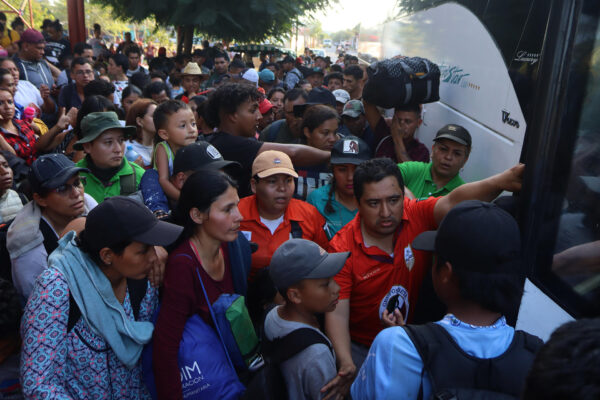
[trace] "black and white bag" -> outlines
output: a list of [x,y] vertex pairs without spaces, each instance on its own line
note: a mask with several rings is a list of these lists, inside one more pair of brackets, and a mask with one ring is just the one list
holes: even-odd
[[370,103],[385,108],[394,108],[409,104],[420,104],[436,102],[439,98],[440,70],[436,64],[424,58],[416,57],[410,57],[389,59],[374,63],[367,68],[368,80],[363,90],[363,98]]

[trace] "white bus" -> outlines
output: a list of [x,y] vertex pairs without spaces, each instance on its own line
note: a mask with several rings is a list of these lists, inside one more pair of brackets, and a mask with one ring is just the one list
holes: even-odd
[[522,231],[523,248],[527,266],[524,296],[520,307],[508,320],[520,328],[546,339],[557,326],[574,318],[600,315],[600,4],[597,0],[562,0],[546,1],[524,0],[399,0],[399,15],[378,27],[361,27],[359,53],[382,59],[400,55],[425,57],[438,64],[441,71],[440,102],[425,105],[424,123],[418,132],[418,139],[430,146],[436,131],[446,123],[457,123],[469,129],[473,142],[472,154],[461,175],[466,181],[478,180],[506,169],[521,161],[527,164],[522,192],[515,199],[515,212]]

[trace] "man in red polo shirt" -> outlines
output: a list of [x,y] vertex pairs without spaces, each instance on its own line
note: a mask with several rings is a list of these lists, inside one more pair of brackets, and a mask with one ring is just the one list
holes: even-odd
[[351,255],[342,270],[335,278],[340,287],[340,299],[336,310],[326,315],[326,331],[334,346],[339,368],[339,374],[323,390],[333,389],[345,394],[355,374],[367,355],[369,346],[379,331],[385,327],[404,324],[406,320],[411,321],[420,286],[431,264],[431,257],[425,252],[413,250],[410,244],[417,235],[424,231],[437,229],[438,224],[450,209],[461,201],[472,199],[491,201],[504,190],[513,191],[519,190],[524,165],[518,165],[502,173],[481,181],[463,185],[446,196],[419,201],[405,199],[403,190],[404,185],[401,173],[393,161],[384,157],[367,161],[357,167],[354,176],[354,192],[359,204],[359,211],[356,217],[337,233],[330,243],[329,252],[351,251]]
[[269,150],[261,153],[256,157],[252,165],[251,189],[254,195],[241,199],[238,206],[243,218],[240,229],[248,240],[258,244],[258,250],[252,254],[252,264],[250,274],[251,281],[259,270],[269,265],[273,253],[281,244],[291,238],[302,238],[313,241],[325,249],[328,245],[328,240],[324,230],[325,221],[315,207],[303,201],[292,198],[295,189],[294,178],[298,177],[290,158],[284,152]]

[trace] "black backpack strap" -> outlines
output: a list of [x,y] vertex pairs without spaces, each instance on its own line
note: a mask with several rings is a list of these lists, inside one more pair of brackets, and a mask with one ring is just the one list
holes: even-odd
[[302,238],[303,234],[303,233],[302,229],[298,221],[291,220],[290,222],[291,224],[291,234],[292,238],[298,239]]
[[[140,310],[141,302],[146,295],[148,280],[147,278],[137,280],[127,278],[127,287],[129,292],[130,302],[135,320],[138,320]],[[69,294],[69,311],[67,327],[67,333],[70,332],[81,317],[81,311],[70,292]]]
[[436,392],[435,378],[431,373],[429,367],[431,360],[431,356],[436,352],[439,345],[439,337],[435,331],[437,325],[433,323],[429,323],[424,325],[407,325],[403,326],[406,332],[413,343],[423,362],[423,370],[421,376],[421,384],[418,396],[418,400],[422,400],[423,396],[423,387],[422,385],[424,374],[427,371],[432,387],[432,393]]
[[331,345],[323,335],[314,329],[308,328],[300,328],[280,338],[271,341],[264,339],[262,346],[262,351],[272,364],[279,364],[291,358],[311,345],[320,343],[327,345],[333,355],[333,351]]
[[125,196],[135,193],[137,189],[136,186],[136,171],[135,166],[130,164],[134,174],[122,175],[120,177],[120,195]]
[[147,292],[148,280],[147,278],[141,279],[131,279],[127,278],[127,285],[129,293],[130,298],[130,302],[134,316],[134,320],[138,320],[139,316],[140,309],[141,303]]
[[69,311],[67,327],[67,333],[69,333],[73,328],[81,316],[81,312],[71,293],[69,293]]

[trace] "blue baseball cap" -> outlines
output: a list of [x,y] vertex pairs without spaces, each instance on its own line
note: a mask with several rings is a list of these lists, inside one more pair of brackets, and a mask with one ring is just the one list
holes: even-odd
[[275,78],[275,77],[274,73],[270,70],[266,68],[259,72],[259,79],[264,82],[269,83],[274,82]]

